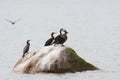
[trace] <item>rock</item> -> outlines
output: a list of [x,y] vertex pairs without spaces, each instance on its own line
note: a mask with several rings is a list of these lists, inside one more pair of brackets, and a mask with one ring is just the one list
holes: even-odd
[[56,45],[52,45],[50,46],[46,46],[36,51],[30,52],[23,58],[20,58],[16,64],[15,65],[12,71],[14,72],[27,73],[32,73],[47,72],[56,73],[73,72],[81,71],[92,70],[98,70],[98,68],[87,62],[76,54],[76,53],[73,49],[66,46]]

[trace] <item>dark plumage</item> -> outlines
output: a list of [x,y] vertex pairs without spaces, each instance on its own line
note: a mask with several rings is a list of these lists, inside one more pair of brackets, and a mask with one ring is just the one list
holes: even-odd
[[68,32],[65,30],[64,29],[64,34],[61,36],[64,38],[63,43],[66,42],[67,38],[67,36]]
[[[58,44],[62,44],[63,46],[63,44],[67,39],[67,35],[66,35],[68,32],[62,28],[61,30],[60,28],[60,35],[59,35],[55,38],[53,43]],[[65,34],[62,34],[62,30],[64,33]]]
[[30,39],[29,41],[28,39],[26,43],[28,44],[24,47],[23,52],[23,56],[22,56],[23,58],[28,51],[29,51],[30,43],[29,44]]
[[52,36],[56,33],[54,32],[51,33],[51,38],[47,40],[44,46],[48,46],[51,45],[54,39],[54,36]]

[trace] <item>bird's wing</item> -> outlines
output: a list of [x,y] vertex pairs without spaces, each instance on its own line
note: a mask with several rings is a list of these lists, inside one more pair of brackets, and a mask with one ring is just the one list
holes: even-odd
[[15,23],[14,22],[8,19],[4,19],[7,21],[11,23]]
[[23,50],[23,54],[24,53],[28,52],[29,48],[29,45],[26,45]]
[[45,44],[46,45],[44,46],[49,45],[52,43],[53,39],[51,38],[47,40]]
[[15,21],[16,22],[20,21],[20,19],[22,18],[20,18]]

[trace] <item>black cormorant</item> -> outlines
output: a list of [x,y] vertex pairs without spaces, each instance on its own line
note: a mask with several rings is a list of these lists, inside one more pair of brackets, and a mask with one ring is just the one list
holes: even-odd
[[47,40],[44,46],[48,46],[51,45],[54,39],[54,36],[52,36],[56,33],[54,32],[51,33],[51,38]]
[[23,58],[28,51],[29,51],[30,43],[29,44],[30,39],[29,41],[28,39],[26,43],[28,44],[24,47],[23,52],[23,56],[22,56]]
[[[59,35],[55,38],[53,43],[58,44],[62,44],[63,46],[63,44],[67,39],[67,35],[66,35],[68,32],[62,28],[61,30],[60,28],[60,35]],[[62,34],[62,30],[64,33],[65,34]]]
[[61,36],[64,38],[63,43],[67,40],[67,34],[68,34],[67,30],[64,30],[64,34]]

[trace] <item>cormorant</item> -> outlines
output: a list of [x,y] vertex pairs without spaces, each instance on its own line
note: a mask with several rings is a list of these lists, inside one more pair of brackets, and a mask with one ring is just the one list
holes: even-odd
[[[60,35],[59,35],[55,38],[53,43],[58,44],[62,44],[63,46],[63,44],[67,39],[67,34],[68,32],[62,28],[61,30],[60,28]],[[62,30],[64,33],[65,34],[62,34]]]
[[64,30],[64,34],[61,36],[64,38],[63,43],[67,40],[67,34],[68,34],[67,30]]
[[29,51],[30,43],[29,44],[30,39],[29,41],[28,39],[26,43],[28,44],[24,47],[23,52],[23,56],[22,56],[23,58],[28,51]]
[[56,33],[54,32],[51,33],[51,38],[47,40],[44,46],[48,46],[51,45],[54,39],[54,36],[52,36]]

